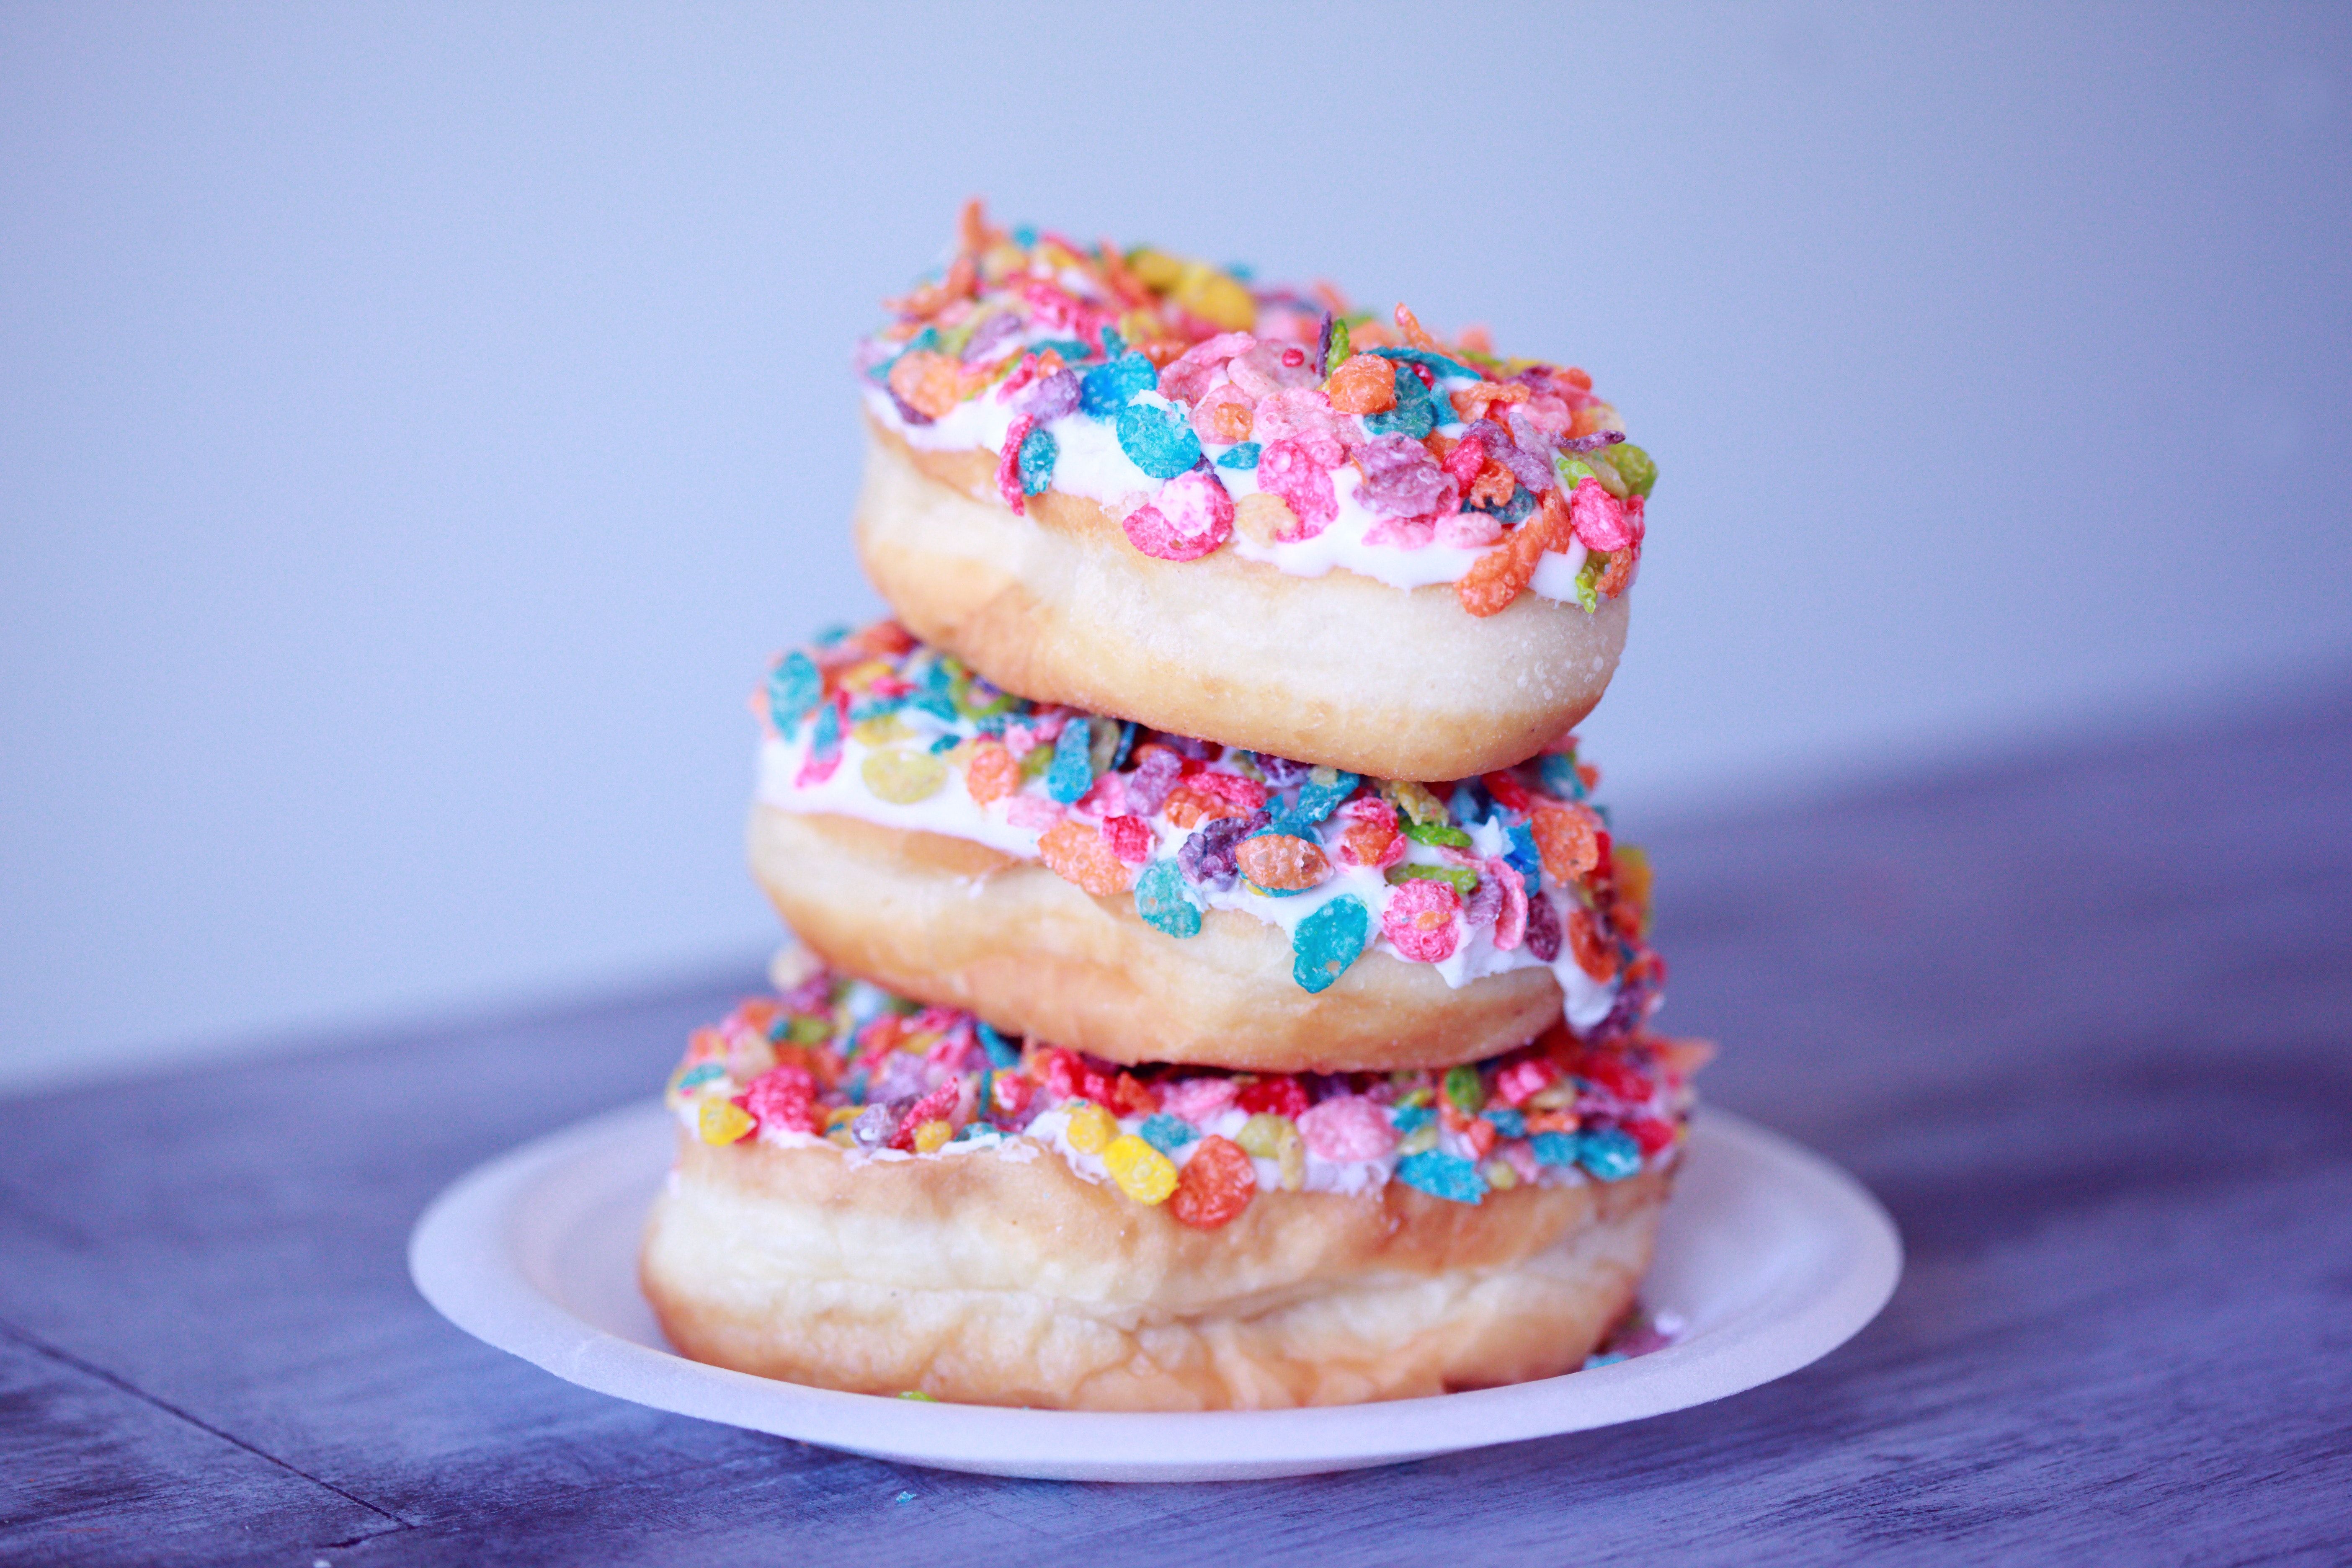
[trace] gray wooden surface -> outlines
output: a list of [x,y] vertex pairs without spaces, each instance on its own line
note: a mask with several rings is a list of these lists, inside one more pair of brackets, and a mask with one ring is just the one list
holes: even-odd
[[416,1299],[403,1272],[404,1238],[426,1199],[461,1171],[520,1141],[651,1091],[688,1029],[753,976],[663,995],[0,1103],[0,1558],[10,1562],[340,1563],[1047,1559],[1537,1562],[2345,1563],[2352,1541],[2352,681],[2220,729],[2079,747],[1810,807],[1654,837],[1675,1027],[1725,1041],[1705,1090],[1843,1162],[1882,1195],[1907,1236],[1909,1274],[1880,1321],[1815,1368],[1737,1398],[1638,1426],[1344,1477],[1207,1488],[1020,1483],[904,1469],[633,1407],[577,1389],[460,1335]]

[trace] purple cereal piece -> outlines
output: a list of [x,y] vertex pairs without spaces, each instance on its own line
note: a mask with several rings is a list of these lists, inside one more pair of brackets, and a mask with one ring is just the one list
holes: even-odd
[[1374,437],[1355,449],[1365,476],[1358,494],[1371,510],[1393,516],[1423,517],[1459,510],[1460,487],[1453,476],[1444,470],[1419,442],[1402,435]]
[[1236,850],[1240,842],[1271,823],[1270,814],[1262,809],[1245,817],[1220,817],[1205,824],[1191,835],[1178,849],[1179,868],[1187,880],[1210,891],[1222,891],[1231,888],[1238,875]]
[[1541,963],[1549,963],[1558,960],[1561,946],[1562,930],[1558,910],[1549,894],[1539,891],[1529,897],[1525,943],[1529,952]]
[[971,364],[984,362],[992,357],[1023,329],[1019,312],[1013,310],[1003,310],[992,316],[976,330],[967,343],[961,357],[961,363]]
[[1607,446],[1622,442],[1626,438],[1622,432],[1602,431],[1581,437],[1571,437],[1560,443],[1560,450],[1579,454],[1594,451]]
[[893,403],[901,419],[909,426],[929,426],[936,422],[931,416],[924,414],[911,405],[893,389],[885,387],[886,391]]
[[1311,765],[1261,752],[1252,753],[1255,762],[1270,787],[1276,790],[1287,789],[1305,781],[1312,770]]
[[1041,425],[1066,416],[1077,409],[1081,401],[1081,382],[1076,373],[1066,368],[1037,378],[1013,395],[1013,404],[1017,410],[1030,415]]
[[1156,750],[1144,758],[1133,773],[1127,777],[1126,796],[1129,810],[1137,815],[1149,816],[1159,811],[1181,775],[1181,758],[1172,751]]
[[850,1123],[853,1141],[860,1149],[873,1149],[887,1143],[896,1131],[906,1110],[915,1103],[914,1096],[898,1101],[870,1104]]
[[1464,905],[1463,917],[1467,927],[1473,930],[1491,926],[1501,910],[1504,895],[1496,878],[1481,872],[1475,890]]

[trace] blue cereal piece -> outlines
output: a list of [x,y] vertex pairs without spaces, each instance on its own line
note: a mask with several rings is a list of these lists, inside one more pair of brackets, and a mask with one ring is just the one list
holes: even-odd
[[1430,1149],[1403,1158],[1395,1170],[1396,1178],[1433,1196],[1448,1201],[1472,1205],[1481,1203],[1487,1186],[1471,1161]]
[[984,1021],[973,1019],[975,1033],[992,1068],[1001,1070],[1008,1070],[1017,1067],[1020,1061],[1020,1052],[993,1027]]
[[1290,814],[1293,820],[1312,824],[1320,824],[1353,794],[1361,781],[1358,774],[1318,765],[1311,771],[1306,783],[1301,785],[1296,805]]
[[1262,444],[1255,441],[1244,441],[1234,445],[1216,459],[1216,466],[1233,470],[1253,470],[1257,467],[1262,450]]
[[1123,335],[1112,327],[1105,326],[1099,332],[1099,339],[1105,357],[1109,360],[1117,360],[1126,353],[1127,344]]
[[1585,1131],[1578,1137],[1578,1163],[1601,1182],[1618,1182],[1637,1173],[1643,1163],[1639,1143],[1628,1134],[1614,1128]]
[[1447,357],[1423,350],[1405,348],[1375,347],[1365,352],[1399,363],[1415,363],[1423,365],[1440,377],[1452,377],[1474,381],[1482,379],[1478,372]]
[[818,710],[810,742],[810,754],[813,759],[827,759],[839,756],[843,742],[842,729],[843,706],[838,700],[824,703]]
[[1097,418],[1109,418],[1127,406],[1137,394],[1157,388],[1159,373],[1147,357],[1139,353],[1123,353],[1084,374],[1080,384],[1080,410]]
[[1180,939],[1196,936],[1202,926],[1201,910],[1185,896],[1183,879],[1175,860],[1164,858],[1153,861],[1139,877],[1133,896],[1138,915],[1155,929]]
[[1401,363],[1394,366],[1395,405],[1391,409],[1365,416],[1365,428],[1373,435],[1404,435],[1417,441],[1428,436],[1440,421],[1432,392],[1408,365]]
[[1484,819],[1487,810],[1487,803],[1483,791],[1468,780],[1456,784],[1448,800],[1448,809],[1454,822],[1465,825],[1473,825]]
[[1524,1113],[1511,1107],[1496,1105],[1486,1108],[1481,1114],[1496,1130],[1498,1136],[1505,1139],[1517,1139],[1526,1136],[1526,1124]]
[[1049,350],[1056,353],[1066,365],[1074,365],[1090,357],[1097,352],[1095,347],[1081,340],[1073,338],[1041,341],[1031,345],[1032,352],[1042,353]]
[[1172,479],[1194,467],[1202,458],[1199,440],[1185,416],[1172,408],[1131,402],[1117,410],[1115,428],[1117,438],[1123,451],[1147,476],[1162,480]]
[[1326,991],[1360,956],[1370,933],[1370,921],[1368,907],[1357,897],[1343,895],[1333,899],[1298,922],[1294,934],[1294,980],[1309,994]]
[[1540,1166],[1565,1167],[1577,1163],[1580,1140],[1576,1134],[1550,1131],[1536,1133],[1529,1141],[1530,1151]]
[[1588,795],[1571,755],[1555,752],[1542,756],[1540,766],[1540,776],[1547,790],[1557,797],[1571,801],[1582,801]]
[[1111,759],[1106,771],[1117,772],[1124,766],[1134,745],[1139,729],[1136,723],[1130,721],[1123,722],[1118,742]]
[[1019,449],[1017,463],[1021,488],[1024,496],[1036,496],[1049,489],[1058,453],[1058,443],[1051,433],[1041,426],[1032,428],[1024,439]]
[[822,698],[823,679],[814,662],[797,649],[785,657],[769,675],[767,685],[770,716],[779,734],[788,741],[795,737],[800,722]]
[[1180,1118],[1164,1113],[1155,1113],[1144,1120],[1138,1130],[1139,1135],[1160,1152],[1172,1155],[1176,1151],[1197,1139],[1199,1135],[1190,1124]]
[[1431,1107],[1423,1105],[1396,1107],[1392,1113],[1392,1124],[1401,1134],[1415,1131],[1434,1120],[1436,1113]]
[[1521,874],[1527,893],[1531,897],[1538,892],[1540,886],[1540,857],[1535,843],[1532,827],[1525,823],[1507,827],[1506,861]]
[[1091,721],[1084,717],[1067,719],[1059,734],[1046,777],[1047,793],[1054,801],[1066,805],[1079,800],[1092,785],[1094,777],[1090,761]]

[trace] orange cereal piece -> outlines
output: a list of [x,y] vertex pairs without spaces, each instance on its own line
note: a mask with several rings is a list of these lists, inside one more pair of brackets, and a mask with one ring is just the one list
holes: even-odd
[[1353,355],[1334,371],[1326,387],[1332,408],[1341,413],[1365,415],[1384,411],[1395,406],[1394,363],[1375,354],[1363,353]]
[[1497,459],[1489,458],[1478,472],[1470,488],[1468,501],[1483,506],[1499,507],[1508,503],[1516,491],[1517,481],[1513,472]]
[[1571,911],[1568,922],[1567,935],[1576,963],[1589,976],[1597,982],[1605,982],[1616,976],[1619,965],[1615,949],[1601,933],[1598,924],[1588,911],[1579,909]]
[[909,350],[894,363],[888,375],[888,386],[908,405],[936,420],[950,413],[960,400],[961,365],[950,357],[925,350]]
[[[1489,616],[1507,607],[1532,579],[1542,554],[1561,531],[1559,525],[1566,515],[1565,509],[1546,505],[1522,523],[1515,533],[1480,558],[1456,584],[1457,596],[1465,610],[1476,616]],[[1548,503],[1555,492],[1546,491]]]
[[1588,372],[1577,367],[1568,367],[1559,374],[1562,380],[1581,390],[1589,391],[1592,384],[1592,379]]
[[1275,890],[1296,891],[1316,887],[1329,878],[1333,869],[1320,847],[1304,838],[1283,833],[1266,833],[1245,840],[1234,850],[1239,871],[1256,886]]
[[1198,432],[1212,440],[1225,444],[1238,443],[1248,439],[1254,422],[1254,408],[1237,395],[1202,401],[1198,409],[1196,425],[1204,424],[1207,427]]
[[1020,780],[1020,764],[1001,742],[987,738],[973,744],[965,761],[966,789],[974,802],[983,805],[1010,795],[1017,789]]
[[967,200],[960,213],[959,223],[960,249],[963,252],[977,255],[990,249],[1001,237],[998,231],[992,229],[986,224],[983,199],[975,196]]
[[1466,353],[1488,354],[1493,353],[1493,342],[1488,329],[1482,325],[1473,324],[1463,328],[1458,335],[1457,345]]
[[1247,1208],[1256,1191],[1255,1168],[1249,1155],[1229,1139],[1213,1134],[1202,1139],[1180,1172],[1177,1185],[1170,1202],[1170,1212],[1181,1223],[1199,1229],[1216,1229],[1236,1218]]
[[1296,513],[1283,499],[1268,492],[1257,491],[1235,500],[1234,526],[1236,531],[1255,544],[1266,545],[1294,537],[1300,527],[1300,521]]
[[1608,563],[1596,584],[1597,593],[1604,599],[1613,598],[1622,593],[1631,581],[1633,563],[1633,552],[1629,548],[1607,555]]
[[1388,853],[1401,835],[1392,821],[1363,816],[1350,823],[1344,832],[1342,841],[1348,853],[1358,865],[1386,868]]
[[1182,784],[1172,790],[1163,806],[1163,811],[1173,826],[1190,830],[1202,821],[1223,817],[1246,816],[1247,812],[1239,805],[1190,784]]
[[1599,864],[1600,849],[1595,821],[1591,812],[1576,805],[1538,805],[1531,815],[1531,827],[1544,870],[1563,885],[1573,883],[1590,873]]
[[1444,353],[1444,347],[1421,324],[1411,310],[1400,301],[1394,310],[1394,319],[1408,345],[1424,352],[1441,354]]
[[1114,896],[1127,890],[1129,868],[1118,858],[1097,829],[1066,818],[1051,826],[1040,838],[1040,856],[1050,869],[1096,897]]
[[1449,401],[1465,423],[1492,416],[1490,410],[1494,405],[1515,405],[1528,400],[1532,395],[1531,389],[1523,383],[1486,383],[1449,394]]
[[1109,239],[1098,239],[1097,256],[1102,274],[1111,289],[1125,304],[1136,308],[1148,308],[1152,302],[1153,297],[1150,290],[1129,269],[1119,250]]
[[1542,492],[1540,499],[1542,514],[1547,520],[1551,531],[1544,548],[1549,551],[1565,553],[1575,542],[1571,515],[1565,497],[1556,486]]

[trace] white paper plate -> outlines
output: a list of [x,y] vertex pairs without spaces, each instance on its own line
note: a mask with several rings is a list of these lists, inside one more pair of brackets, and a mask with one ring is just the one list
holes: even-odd
[[1885,1211],[1852,1177],[1789,1141],[1722,1111],[1705,1108],[1694,1123],[1687,1164],[1664,1219],[1644,1304],[1685,1324],[1675,1344],[1616,1364],[1506,1388],[1352,1406],[1264,1412],[1150,1415],[1046,1412],[929,1403],[808,1388],[696,1363],[668,1350],[635,1280],[641,1223],[672,1161],[674,1124],[656,1102],[585,1121],[488,1163],[453,1184],[422,1215],[408,1249],[412,1277],[428,1301],[460,1328],[571,1382],[650,1406],[908,1464],[1041,1479],[1163,1482],[1262,1478],[1361,1468],[1641,1419],[1724,1397],[1785,1375],[1823,1356],[1864,1328],[1889,1298],[1901,1271],[1900,1238]]

